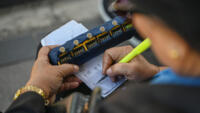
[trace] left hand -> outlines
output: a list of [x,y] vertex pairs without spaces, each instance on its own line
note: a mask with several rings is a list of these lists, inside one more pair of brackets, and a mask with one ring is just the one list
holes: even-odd
[[56,47],[54,46],[45,46],[47,47],[42,47],[39,52],[38,57],[33,66],[30,79],[29,80],[26,85],[32,85],[42,89],[46,94],[49,98],[54,95],[59,91],[67,90],[72,89],[78,87],[81,81],[77,78],[72,76],[70,76],[74,73],[79,71],[79,67],[77,65],[69,64],[55,65],[51,65],[49,61],[48,54],[52,48]]

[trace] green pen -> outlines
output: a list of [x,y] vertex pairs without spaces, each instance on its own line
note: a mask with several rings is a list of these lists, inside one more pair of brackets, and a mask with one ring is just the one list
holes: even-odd
[[151,44],[151,40],[148,38],[146,39],[142,42],[135,48],[127,55],[118,62],[121,63],[128,63],[129,62],[138,55],[140,54],[149,48],[150,48]]

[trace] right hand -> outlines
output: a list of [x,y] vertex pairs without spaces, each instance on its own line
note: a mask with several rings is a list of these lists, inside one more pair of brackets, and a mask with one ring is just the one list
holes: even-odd
[[[124,76],[128,79],[130,80],[134,80],[139,81],[147,79],[153,76],[157,73],[159,72],[159,67],[155,66],[156,65],[151,64],[141,55],[136,56],[135,58],[128,63],[116,63],[118,62],[125,56],[130,52],[133,50],[132,46],[123,46],[121,47],[116,47],[106,50],[103,57],[103,74],[111,77],[112,81],[116,81],[118,75],[119,76]],[[114,64],[115,63],[117,64]]]

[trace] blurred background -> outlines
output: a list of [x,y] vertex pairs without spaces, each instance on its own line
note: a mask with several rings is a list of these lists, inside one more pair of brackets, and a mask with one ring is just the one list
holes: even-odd
[[[101,24],[110,19],[113,15],[107,11],[107,8],[113,0],[1,0],[0,3],[0,91],[0,111],[4,111],[9,105],[12,101],[13,96],[17,89],[21,87],[25,84],[29,77],[32,66],[36,56],[37,47],[39,44],[41,39],[48,34],[60,26],[73,19],[81,23],[85,26],[90,29],[96,26]],[[148,51],[145,56],[151,63],[158,64],[152,53]],[[137,45],[140,41],[134,38],[131,42],[132,45]],[[130,42],[125,42],[125,44],[129,44]]]

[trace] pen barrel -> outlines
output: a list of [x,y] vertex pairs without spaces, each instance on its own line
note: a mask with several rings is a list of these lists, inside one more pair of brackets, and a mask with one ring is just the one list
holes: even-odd
[[121,60],[120,61],[119,63],[128,63],[129,62],[138,55],[140,54],[149,48],[150,48],[151,44],[151,40],[148,38],[146,39],[142,42],[135,48],[127,55]]

